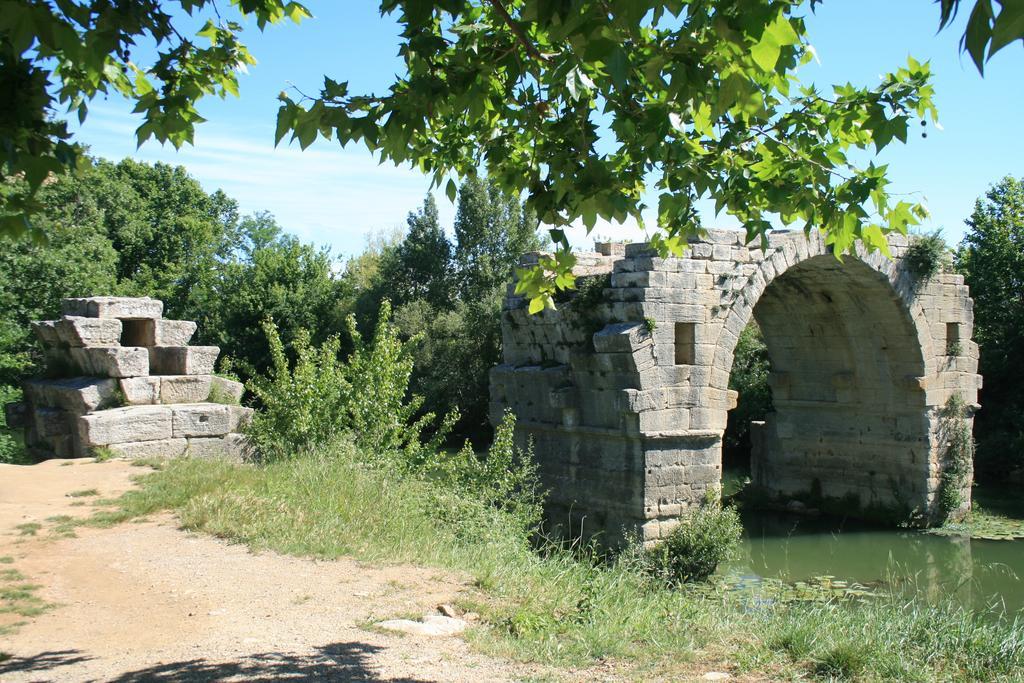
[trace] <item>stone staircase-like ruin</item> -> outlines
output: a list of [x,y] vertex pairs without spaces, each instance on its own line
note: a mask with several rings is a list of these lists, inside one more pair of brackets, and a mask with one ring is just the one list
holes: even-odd
[[244,457],[246,449],[240,430],[251,418],[252,409],[240,406],[243,384],[214,374],[219,347],[187,345],[198,327],[195,322],[163,319],[163,302],[153,298],[92,297],[63,300],[61,319],[33,323],[33,329],[43,349],[47,377],[24,382],[24,401],[6,406],[8,426],[24,428],[26,448],[34,459],[87,457],[102,454],[131,458],[164,457]]

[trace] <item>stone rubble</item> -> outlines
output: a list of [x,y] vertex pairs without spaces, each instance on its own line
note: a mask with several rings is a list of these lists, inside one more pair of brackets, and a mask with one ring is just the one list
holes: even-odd
[[60,320],[35,322],[31,325],[41,346],[46,364],[46,378],[27,380],[23,385],[24,401],[4,406],[9,426],[24,429],[26,446],[36,459],[86,457],[105,449],[117,456],[129,458],[170,457],[246,457],[246,441],[239,432],[251,418],[252,409],[239,405],[244,389],[241,383],[213,374],[220,348],[211,346],[187,346],[197,328],[196,322],[163,319],[163,302],[152,298],[90,297],[63,300]]

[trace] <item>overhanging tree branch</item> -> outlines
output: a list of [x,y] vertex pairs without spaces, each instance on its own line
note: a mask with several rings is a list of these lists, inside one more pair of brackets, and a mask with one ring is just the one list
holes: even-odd
[[489,0],[489,3],[502,18],[505,23],[510,29],[520,44],[522,44],[527,53],[533,58],[546,63],[549,59],[545,58],[509,14],[503,5],[500,0]]

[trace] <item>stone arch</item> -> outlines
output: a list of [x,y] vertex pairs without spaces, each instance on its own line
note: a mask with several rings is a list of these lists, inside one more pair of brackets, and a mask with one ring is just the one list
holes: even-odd
[[[589,292],[601,291],[602,297],[581,296],[583,307],[568,300],[559,309],[531,316],[511,288],[503,312],[503,362],[491,374],[491,416],[496,423],[507,407],[518,417],[517,437],[534,442],[553,518],[603,534],[613,543],[633,528],[651,542],[671,530],[691,505],[698,505],[721,480],[721,439],[736,395],[727,389],[735,345],[748,320],[759,315],[780,321],[768,344],[782,360],[790,305],[801,298],[800,287],[819,297],[831,280],[868,294],[859,298],[844,289],[847,330],[832,340],[832,349],[846,359],[824,373],[815,365],[829,365],[829,354],[816,352],[817,364],[793,350],[788,357],[804,385],[814,376],[834,395],[816,397],[824,404],[839,404],[842,398],[873,420],[882,412],[887,421],[856,437],[848,464],[856,473],[858,452],[888,448],[893,462],[911,461],[906,468],[879,466],[885,458],[860,458],[879,477],[857,480],[860,511],[903,522],[913,513],[922,524],[936,520],[936,494],[944,467],[938,410],[954,392],[974,406],[979,386],[971,302],[961,276],[943,273],[925,282],[916,281],[902,265],[907,239],[896,235],[890,239],[890,255],[857,253],[837,262],[818,234],[773,232],[765,248],[745,244],[742,232],[713,230],[679,258],[661,258],[645,244],[605,245],[600,253],[578,255],[574,272]],[[761,477],[770,492],[781,497],[796,494],[798,486],[778,485],[793,472]],[[762,433],[766,454],[787,439],[768,422]],[[822,489],[825,482],[807,466],[801,487]],[[830,305],[818,299],[818,327],[827,328]],[[831,426],[818,436],[836,445],[844,438]],[[873,340],[868,350],[855,348],[857,336]],[[536,264],[539,254],[525,256],[523,266]],[[826,492],[841,499],[842,490],[834,487]],[[811,325],[809,307],[801,324]]]
[[[818,233],[812,233],[803,244],[799,243],[788,254],[784,249],[759,263],[741,287],[739,301],[728,307],[728,315],[723,323],[717,342],[713,368],[732,368],[734,350],[739,337],[737,330],[742,331],[752,319],[755,306],[769,286],[779,278],[809,260],[826,258],[836,260]],[[911,321],[922,353],[923,374],[934,374],[936,370],[931,329],[925,312],[918,298],[913,277],[895,263],[878,252],[866,254],[860,249],[857,254],[845,257],[845,261],[864,265],[874,271],[879,280],[887,282],[889,291],[899,303],[906,321]],[[711,385],[722,390],[728,387],[721,384],[722,373],[713,373]]]
[[[751,460],[753,483],[770,496],[783,499],[799,498],[812,507],[882,518],[908,517],[925,506],[929,476],[929,424],[926,392],[917,379],[926,375],[925,350],[930,348],[930,334],[920,318],[915,321],[907,302],[893,286],[889,278],[858,257],[839,261],[829,254],[809,255],[769,280],[752,307],[744,305],[729,312],[743,324],[754,318],[761,328],[772,364],[770,378],[775,410],[751,429],[755,449]],[[730,369],[734,350],[719,343],[714,362],[724,369]],[[735,323],[727,318],[721,340],[736,346],[724,330]]]

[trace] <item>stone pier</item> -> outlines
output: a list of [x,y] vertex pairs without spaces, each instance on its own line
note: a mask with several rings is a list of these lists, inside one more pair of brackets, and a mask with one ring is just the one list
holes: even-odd
[[[492,421],[509,408],[518,416],[517,436],[522,444],[532,439],[549,497],[548,523],[580,533],[602,535],[610,545],[633,533],[650,542],[667,535],[689,508],[717,494],[721,476],[722,434],[738,396],[728,386],[738,336],[752,319],[760,325],[769,351],[774,412],[754,427],[753,484],[778,503],[800,497],[854,516],[925,525],[965,513],[970,499],[970,476],[959,482],[961,509],[939,511],[939,492],[947,462],[940,412],[954,393],[966,404],[965,420],[978,408],[977,346],[972,340],[972,304],[961,276],[944,272],[922,282],[902,262],[909,240],[899,235],[889,238],[892,259],[875,252],[835,258],[819,234],[772,232],[766,250],[745,244],[742,232],[712,229],[706,238],[692,243],[683,258],[659,258],[646,244],[600,245],[599,253],[577,255],[577,293],[558,303],[558,309],[529,316],[525,302],[510,289],[503,314],[504,359],[491,373]],[[523,266],[536,264],[540,255],[528,254]]]

